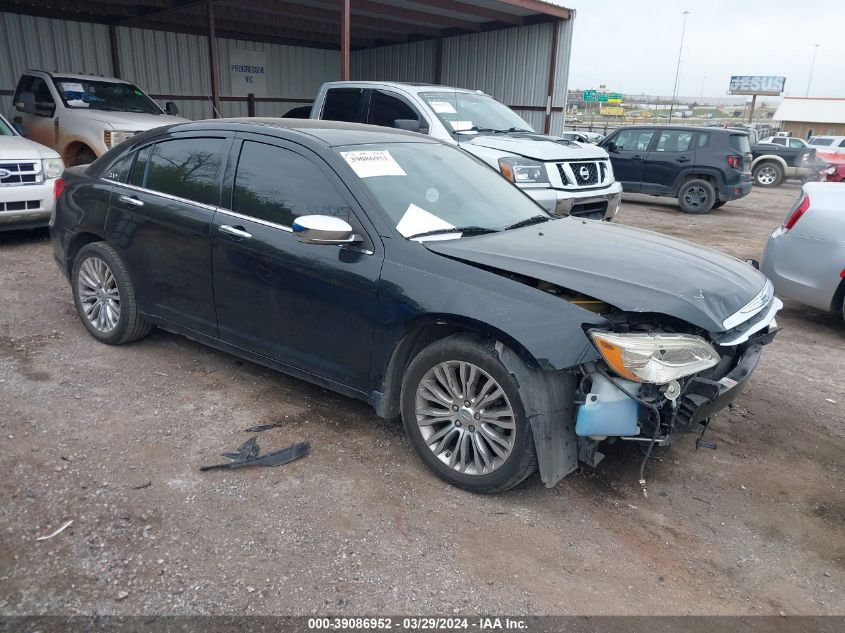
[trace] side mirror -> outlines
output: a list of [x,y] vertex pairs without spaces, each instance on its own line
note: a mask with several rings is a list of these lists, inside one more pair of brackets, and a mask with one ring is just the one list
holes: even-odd
[[19,94],[18,100],[15,104],[15,108],[20,111],[25,113],[32,114],[36,114],[35,99],[35,95],[31,92],[23,92]]
[[415,119],[395,119],[393,127],[399,129],[414,132],[420,132],[421,128],[420,120]]
[[361,241],[360,237],[354,234],[352,228],[348,222],[337,217],[321,215],[307,215],[298,217],[294,221],[292,229],[295,238],[300,242],[310,244],[337,245],[350,244]]
[[173,101],[169,101],[165,103],[165,114],[172,116],[178,116],[179,111],[177,106]]
[[604,149],[610,153],[616,153],[620,150],[617,145],[614,141],[608,141],[602,144],[602,146]]

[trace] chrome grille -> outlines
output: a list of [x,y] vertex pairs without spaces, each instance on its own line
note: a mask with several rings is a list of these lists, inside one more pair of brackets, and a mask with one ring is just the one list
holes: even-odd
[[41,167],[41,162],[37,160],[31,161],[13,161],[0,162],[0,186],[21,185],[39,184],[43,182],[43,175]]
[[572,162],[570,164],[576,183],[581,186],[596,185],[599,181],[598,169],[595,162]]

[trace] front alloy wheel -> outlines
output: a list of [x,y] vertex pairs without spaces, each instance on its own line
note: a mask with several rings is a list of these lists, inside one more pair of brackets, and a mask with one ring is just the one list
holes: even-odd
[[481,475],[491,473],[501,467],[513,451],[515,432],[514,413],[508,398],[496,380],[481,368],[471,363],[462,361],[445,361],[434,366],[425,374],[416,391],[416,422],[426,445],[440,461],[458,472],[470,475]]
[[490,493],[503,491],[520,483],[536,470],[537,460],[531,428],[526,415],[519,386],[511,370],[503,363],[495,342],[478,334],[463,333],[452,335],[434,342],[417,354],[409,364],[404,374],[400,398],[402,418],[407,436],[419,456],[441,478],[455,486],[475,492]]

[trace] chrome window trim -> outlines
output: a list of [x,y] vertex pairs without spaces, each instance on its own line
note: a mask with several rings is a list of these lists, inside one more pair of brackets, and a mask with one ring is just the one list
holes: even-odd
[[292,233],[292,227],[275,223],[236,212],[218,206],[217,211],[228,216],[252,222],[272,228],[280,229],[287,232]]
[[207,204],[166,193],[130,184],[112,180],[107,178],[101,177],[102,181],[107,182],[114,185],[118,185],[132,190],[157,196],[167,199],[199,207],[212,212],[218,210],[217,206]]

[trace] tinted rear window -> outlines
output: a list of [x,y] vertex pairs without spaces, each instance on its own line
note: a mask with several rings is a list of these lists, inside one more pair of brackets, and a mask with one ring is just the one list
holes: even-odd
[[219,187],[218,174],[223,153],[224,143],[223,139],[207,138],[193,138],[165,141],[155,144],[146,169],[145,188],[169,194],[201,203],[215,205],[219,204]]
[[810,140],[810,144],[820,146],[828,146],[832,144],[833,139],[816,137],[812,137]]
[[743,154],[752,152],[748,136],[744,134],[734,134],[730,136],[730,147],[735,150]]
[[354,88],[336,88],[328,90],[326,96],[321,116],[321,119],[326,120],[353,122],[362,122],[361,116],[364,93],[362,89]]

